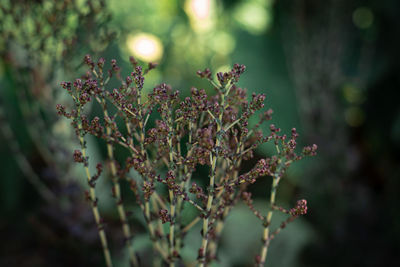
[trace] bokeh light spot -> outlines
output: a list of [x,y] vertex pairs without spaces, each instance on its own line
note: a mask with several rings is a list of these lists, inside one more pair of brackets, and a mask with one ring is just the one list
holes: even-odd
[[191,26],[195,31],[200,32],[205,32],[209,31],[213,28],[214,24],[214,20],[212,16],[213,6],[214,8],[214,2],[211,0],[186,0],[184,9],[188,16],[190,21]]
[[190,7],[192,10],[194,15],[199,19],[206,19],[210,14],[210,0],[193,0],[191,1],[190,2]]
[[353,13],[353,22],[355,25],[357,27],[361,29],[366,29],[372,26],[374,20],[374,16],[370,8],[364,7],[358,7]]
[[271,22],[271,13],[263,5],[258,2],[246,2],[241,4],[235,9],[234,16],[235,20],[239,23],[240,26],[249,32],[253,34],[261,34],[266,31],[266,29],[270,26]]
[[140,34],[129,36],[126,43],[129,50],[134,56],[141,60],[148,62],[159,61],[163,54],[163,46],[160,39],[153,35],[145,33],[140,33]]
[[365,97],[362,92],[360,88],[357,87],[352,84],[346,84],[343,88],[343,94],[345,99],[350,103],[355,104],[359,104],[365,101]]

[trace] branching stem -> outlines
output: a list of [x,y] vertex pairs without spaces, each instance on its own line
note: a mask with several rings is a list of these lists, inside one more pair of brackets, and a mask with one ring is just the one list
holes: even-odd
[[273,207],[275,206],[276,194],[276,190],[280,180],[280,168],[278,168],[273,177],[271,190],[270,193],[270,207],[271,207],[267,214],[266,220],[263,233],[263,245],[261,249],[261,253],[260,256],[261,258],[258,267],[260,267],[264,266],[267,256],[269,246],[270,234],[270,227],[274,210]]
[[[113,266],[106,236],[101,220],[99,210],[98,210],[96,193],[94,188],[91,184],[91,177],[87,162],[84,164],[85,171],[89,185],[89,193],[92,210],[94,216],[100,239],[106,264],[107,267],[111,267]],[[81,132],[79,137],[81,148],[83,158],[87,161],[86,148],[84,138]],[[80,120],[78,120],[78,130],[82,132],[82,124]],[[78,108],[78,114],[81,112]]]

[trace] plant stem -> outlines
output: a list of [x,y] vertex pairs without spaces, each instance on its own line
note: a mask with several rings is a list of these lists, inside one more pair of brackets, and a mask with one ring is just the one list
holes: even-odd
[[[221,219],[217,219],[217,224],[215,228],[215,232],[216,240],[213,240],[210,244],[210,252],[211,258],[215,258],[217,253],[217,246],[218,240],[224,227],[224,220],[228,215],[231,210],[232,206],[225,206],[224,211]],[[239,158],[234,166],[235,170],[232,179],[232,181],[236,181],[239,173],[238,168],[240,167],[241,163],[241,158]],[[240,150],[242,149],[242,145],[241,141],[238,145],[237,149],[236,154],[240,154]],[[221,196],[224,191],[222,187],[222,190],[218,192],[217,197],[218,198]],[[221,198],[220,201],[219,205],[223,205],[223,201]]]
[[[170,260],[162,245],[159,241],[158,238],[155,234],[155,230],[151,220],[150,205],[150,199],[145,199],[145,203],[143,213],[144,211],[145,219],[149,230],[151,241],[152,239],[153,247],[154,249],[159,252],[165,262],[166,260],[169,264]],[[144,146],[145,138],[145,126],[149,117],[149,115],[144,119],[141,101],[141,90],[138,90],[137,103],[138,108],[139,107],[139,130],[140,134],[139,136],[140,150],[140,154],[142,158],[146,160],[147,167],[150,167],[149,156],[148,158],[147,152]],[[159,202],[161,207],[165,208],[164,204],[156,192],[154,192],[153,195],[158,202]],[[142,180],[146,182],[146,177],[142,175]],[[127,127],[129,130],[129,123],[127,123]],[[132,145],[133,147],[133,142]]]
[[[107,148],[108,158],[110,162],[111,175],[114,188],[114,196],[117,207],[118,212],[122,226],[122,228],[127,248],[128,249],[130,262],[132,266],[138,266],[138,260],[132,245],[132,238],[130,228],[126,216],[126,214],[122,199],[121,194],[120,186],[118,181],[117,170],[114,160],[114,153],[112,144],[109,142],[107,142]],[[105,117],[109,117],[106,107],[105,99],[103,97],[102,101],[103,111]],[[111,129],[107,125],[106,129],[107,135],[110,136],[111,134]]]
[[[97,204],[97,199],[94,187],[91,184],[91,177],[89,169],[87,163],[85,163],[85,171],[89,185],[89,191],[92,210],[94,216],[100,239],[107,267],[111,267],[113,266],[111,258],[111,255],[109,250],[106,235],[103,226],[101,222],[100,216]],[[79,140],[81,145],[82,155],[85,160],[87,159],[86,153],[85,142],[83,136],[80,134]],[[81,122],[78,122],[78,130],[82,132],[82,126]]]
[[152,241],[154,249],[158,251],[162,257],[166,262],[169,262],[168,256],[160,244],[157,240],[157,238],[155,234],[154,228],[151,222],[150,209],[150,207],[149,200],[145,200],[145,202],[144,213],[147,225],[149,229],[150,237]]
[[[169,189],[170,207],[170,215],[171,217],[169,231],[169,253],[170,261],[169,265],[170,267],[174,267],[175,266],[174,259],[174,254],[175,232],[175,219],[176,203],[176,199],[172,188]],[[170,129],[170,133],[168,134],[169,156],[169,163],[170,171],[171,169],[174,173],[175,176],[176,170],[175,172],[176,167],[173,156],[174,150],[173,152],[172,133],[173,124],[172,119],[172,113],[171,111],[169,112],[168,121]]]
[[[118,179],[117,170],[116,165],[114,159],[114,153],[112,144],[107,140],[107,150],[108,158],[110,162],[111,176],[113,184],[114,190],[114,196],[117,207],[117,209],[122,226],[122,229],[129,255],[130,262],[132,266],[138,266],[138,260],[134,251],[132,243],[132,237],[131,232],[126,216],[126,214],[121,195],[121,191]],[[96,99],[102,107],[104,116],[104,118],[109,117],[104,91],[103,94],[101,100],[98,96]],[[108,136],[111,136],[112,132],[111,128],[108,126],[106,126],[106,132]],[[99,82],[102,88],[104,90],[104,82],[102,74]],[[95,71],[94,74],[99,77]],[[132,147],[133,145],[131,142],[130,144]]]
[[271,209],[268,211],[264,228],[262,241],[263,239],[263,245],[261,251],[260,261],[258,265],[260,267],[264,266],[267,256],[269,244],[270,226],[274,209],[273,208],[275,205],[276,195],[276,191],[280,178],[279,174],[280,170],[280,168],[278,168],[278,169],[273,177],[272,185],[270,195],[270,203]]
[[[206,213],[203,220],[202,240],[198,262],[200,267],[204,267],[205,266],[208,242],[209,218],[211,214],[212,203],[213,201],[215,189],[214,187],[216,167],[218,152],[213,156],[213,152],[210,152],[210,164],[211,162],[210,178],[208,194],[206,210]],[[229,93],[229,89],[223,94],[221,94],[221,104],[222,110],[220,110],[219,117],[217,121],[214,116],[208,109],[208,113],[215,119],[217,126],[215,148],[219,148],[221,144],[221,138],[218,136],[222,128],[221,122],[225,107],[225,96]]]
[[[210,214],[211,209],[213,200],[213,190],[209,190],[208,198],[207,202],[206,211],[206,215],[204,216],[203,223],[203,227],[202,234],[203,236],[200,251],[201,249],[201,254],[198,261],[199,261],[199,266],[202,267],[205,265],[206,256],[208,241],[208,226]],[[211,165],[210,178],[210,188],[214,188],[216,162],[217,156],[213,157],[211,152],[210,155],[210,159],[212,166]]]
[[175,234],[174,236],[175,228],[175,198],[172,190],[169,190],[169,194],[171,203],[170,211],[171,215],[171,219],[169,231],[169,247],[170,261],[169,265],[170,267],[174,267],[175,266],[174,261],[174,246]]

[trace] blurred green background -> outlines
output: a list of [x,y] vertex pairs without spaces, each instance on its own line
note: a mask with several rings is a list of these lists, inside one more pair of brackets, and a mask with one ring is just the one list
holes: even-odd
[[[297,199],[306,198],[309,204],[309,214],[289,225],[272,243],[267,266],[397,266],[400,240],[400,216],[398,212],[400,181],[400,107],[399,103],[400,67],[400,2],[396,0],[367,1],[345,0],[144,0],[76,0],[54,1],[0,0],[0,237],[0,266],[102,266],[102,258],[91,212],[84,200],[80,168],[72,163],[71,151],[79,147],[66,121],[56,116],[55,104],[69,102],[59,83],[84,75],[82,57],[89,52],[94,58],[117,59],[125,74],[130,72],[128,57],[132,55],[144,62],[158,62],[159,66],[146,79],[146,91],[162,81],[186,94],[192,86],[211,89],[209,85],[194,75],[197,70],[209,67],[215,72],[226,70],[234,63],[246,64],[247,69],[239,84],[252,92],[264,92],[267,96],[267,106],[274,110],[273,121],[287,133],[293,126],[298,129],[302,144],[316,143],[319,147],[319,156],[292,166],[278,190],[278,204],[291,207]],[[246,207],[240,205],[232,212],[222,238],[218,266],[250,266],[259,247],[262,227]],[[106,217],[116,264],[123,267],[126,262],[123,241],[105,177],[99,189],[105,197],[101,207]],[[134,213],[130,221],[137,226],[138,237],[135,244],[144,256],[149,245],[146,235],[139,233],[144,229],[140,213],[132,203],[127,205]],[[268,198],[266,181],[251,189],[256,196],[256,206],[263,208]],[[96,160],[104,158],[103,148],[94,140],[89,140],[90,156]],[[267,148],[257,150],[256,159],[270,154]],[[123,193],[128,203],[134,202],[126,187]],[[196,251],[189,248],[184,254],[195,259]],[[199,236],[196,231],[192,238],[195,244]]]

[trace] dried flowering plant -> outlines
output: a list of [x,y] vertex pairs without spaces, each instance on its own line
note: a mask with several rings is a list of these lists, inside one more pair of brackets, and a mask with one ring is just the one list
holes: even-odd
[[[280,129],[271,123],[269,134],[265,135],[259,130],[261,124],[271,119],[272,110],[262,111],[257,125],[250,126],[249,119],[264,107],[265,94],[252,94],[251,101],[247,100],[246,90],[236,86],[246,66],[235,64],[230,72],[216,74],[216,80],[209,69],[196,72],[200,77],[209,80],[217,94],[208,97],[205,90],[192,88],[189,96],[181,100],[178,92],[165,84],[158,85],[147,96],[143,95],[144,76],[157,65],[150,62],[145,70],[131,57],[133,72],[123,79],[117,61],[111,60],[111,70],[104,71],[105,60],[101,58],[95,63],[88,54],[84,60],[90,69],[84,77],[73,82],[63,82],[62,86],[72,97],[74,106],[70,109],[57,104],[58,113],[69,119],[80,141],[80,149],[74,151],[74,160],[84,166],[89,187],[86,196],[91,205],[96,222],[107,266],[113,266],[103,223],[98,208],[98,202],[101,197],[96,195],[95,185],[104,167],[99,163],[96,168],[98,173],[92,175],[89,171],[85,137],[92,135],[105,141],[108,155],[107,166],[113,184],[111,190],[117,208],[130,257],[131,266],[140,265],[139,254],[133,250],[134,237],[127,219],[120,187],[120,180],[127,180],[144,217],[154,251],[167,265],[186,264],[179,254],[186,243],[185,236],[198,222],[202,225],[200,233],[202,240],[198,250],[197,266],[205,266],[217,259],[218,244],[226,219],[232,209],[239,201],[243,201],[260,221],[264,229],[259,256],[255,255],[256,266],[264,266],[270,241],[290,222],[307,212],[307,200],[299,200],[294,208],[287,210],[275,204],[277,187],[285,172],[293,162],[316,153],[317,145],[304,147],[300,153],[295,153],[297,133],[294,128],[289,136],[280,133]],[[254,206],[248,186],[266,177],[273,177],[267,212],[258,211]],[[258,161],[250,171],[241,173],[241,163],[253,157],[253,152],[260,144],[271,142],[276,146],[276,154]],[[277,230],[272,231],[270,226],[274,210],[286,213],[288,217]],[[99,117],[90,118],[84,113],[89,102],[98,102],[103,114]],[[193,182],[196,169],[203,164],[208,170],[208,177],[202,177],[207,187]],[[195,207],[198,214],[190,223],[184,223],[182,211],[189,206]],[[115,161],[114,148],[121,146],[129,151],[129,156],[122,162]],[[120,87],[110,91],[105,87],[113,76],[120,80]],[[141,179],[132,178],[133,169]],[[155,117],[159,117],[151,127],[151,120]]]

